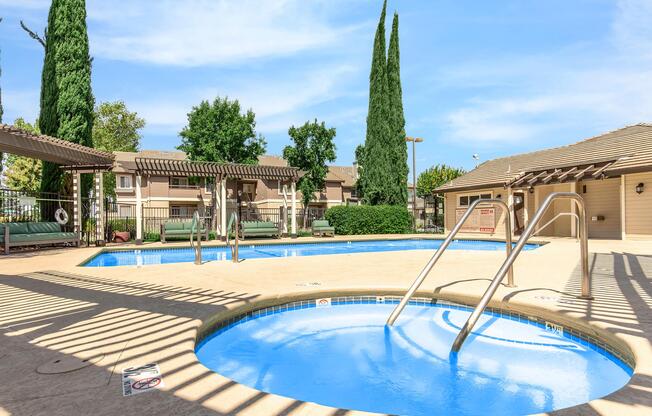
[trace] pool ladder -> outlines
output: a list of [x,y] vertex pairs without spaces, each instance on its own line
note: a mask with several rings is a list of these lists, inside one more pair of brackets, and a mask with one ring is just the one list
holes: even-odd
[[[508,207],[503,201],[494,199],[490,200],[477,200],[472,203],[441,246],[435,253],[421,272],[399,304],[393,311],[387,321],[387,325],[391,326],[396,320],[410,299],[425,279],[428,274],[472,212],[480,204],[499,204],[507,214],[505,219],[506,229],[507,257],[493,279],[477,305],[457,336],[452,346],[451,353],[457,353],[472,330],[507,273],[509,275],[507,287],[514,287],[512,266],[516,259],[531,236],[535,233],[537,224],[541,221],[547,210],[556,199],[569,199],[575,202],[578,208],[581,273],[581,299],[592,299],[590,276],[588,266],[588,227],[584,200],[579,194],[570,192],[556,192],[550,194],[544,201],[512,249],[511,244],[511,230],[509,224],[511,220]],[[554,219],[561,217],[557,215]]]
[[[201,226],[200,222],[201,218],[198,211],[194,211],[191,227],[190,240],[190,245],[193,249],[195,254],[195,258],[194,263],[197,265],[202,265],[201,236]],[[196,237],[196,245],[193,239],[194,237]]]
[[[226,244],[228,248],[230,248],[232,256],[232,260],[235,264],[239,262],[239,218],[237,212],[233,212],[230,217],[228,223],[226,231]],[[234,226],[234,232],[235,236],[234,240],[234,244],[235,245],[231,246],[230,241],[230,231]]]

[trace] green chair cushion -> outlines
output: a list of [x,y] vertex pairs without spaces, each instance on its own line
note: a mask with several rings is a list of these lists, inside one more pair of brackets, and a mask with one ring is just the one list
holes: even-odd
[[9,233],[12,234],[28,234],[29,232],[28,223],[24,222],[25,223],[19,223],[14,222],[10,223],[0,224],[0,232],[3,236],[5,232],[5,227],[9,227]]
[[318,227],[313,227],[313,230],[316,231],[334,231],[335,229],[334,227],[330,226],[322,226]]
[[257,228],[257,222],[255,221],[242,221],[240,224],[241,228],[244,229],[252,229]]
[[166,236],[167,235],[190,235],[190,230],[176,229],[168,230],[167,228],[165,231]]
[[328,220],[314,220],[312,226],[314,227],[312,228],[326,227],[330,227]]
[[75,233],[69,232],[59,232],[55,233],[38,233],[22,234],[10,235],[10,243],[34,242],[34,243],[51,241],[56,240],[75,240]]
[[167,222],[164,224],[164,228],[167,233],[167,231],[176,230],[183,230],[184,228],[184,222]]
[[30,233],[56,233],[61,232],[61,226],[56,222],[33,222],[28,224],[28,228]]

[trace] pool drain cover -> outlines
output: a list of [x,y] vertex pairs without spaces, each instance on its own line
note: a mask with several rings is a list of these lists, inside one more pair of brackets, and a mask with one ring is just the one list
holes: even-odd
[[61,356],[45,363],[36,368],[37,373],[44,374],[58,374],[67,373],[82,369],[98,362],[104,358],[104,354],[96,352],[88,352],[86,353],[82,353],[77,356]]

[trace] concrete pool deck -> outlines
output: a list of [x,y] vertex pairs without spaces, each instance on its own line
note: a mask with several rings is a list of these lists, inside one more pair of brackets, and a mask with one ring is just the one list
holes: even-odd
[[[278,415],[329,415],[362,414],[267,394],[230,381],[200,365],[194,354],[195,337],[204,320],[256,303],[274,303],[290,297],[319,297],[318,293],[403,293],[433,252],[411,251],[247,260],[240,263],[210,262],[199,266],[189,263],[134,267],[84,268],[76,266],[100,250],[93,248],[44,250],[0,256],[0,384],[0,414],[29,415],[205,414]],[[494,298],[498,306],[552,316],[580,325],[590,323],[615,346],[631,350],[636,360],[635,375],[626,387],[604,398],[555,413],[573,415],[647,415],[652,414],[652,241],[590,241],[594,301],[579,300],[578,243],[571,239],[549,239],[550,244],[521,254],[515,266],[516,288],[500,287]],[[462,300],[478,299],[504,258],[504,252],[478,251],[449,251],[425,282],[420,294]],[[122,398],[121,369],[153,362],[159,364],[166,385],[157,391]],[[72,357],[99,361],[78,370],[60,374],[39,374],[36,367]],[[185,242],[164,247],[188,246]],[[310,237],[292,241],[308,242]]]

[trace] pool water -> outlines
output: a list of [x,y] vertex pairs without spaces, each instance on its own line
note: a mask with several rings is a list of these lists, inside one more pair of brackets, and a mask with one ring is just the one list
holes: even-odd
[[314,304],[291,310],[280,311],[239,321],[215,332],[197,346],[196,353],[200,361],[210,369],[235,381],[266,392],[340,408],[405,415],[519,415],[551,411],[583,403],[606,395],[626,385],[633,371],[614,356],[585,341],[547,330],[542,324],[503,317],[493,313],[484,314],[458,354],[449,356],[454,338],[470,314],[468,308],[440,305],[408,306],[393,327],[386,327],[385,322],[395,304],[342,304],[316,308]]
[[[273,258],[303,256],[399,251],[404,250],[435,250],[441,246],[443,240],[436,239],[405,239],[401,240],[345,241],[322,243],[274,244],[264,245],[253,245],[241,244],[239,248],[239,259]],[[85,263],[85,267],[100,267],[161,264],[187,262],[194,262],[194,252],[191,247],[186,248],[156,249],[104,251]],[[457,240],[450,243],[449,250],[456,250],[505,251],[505,243],[497,241]],[[231,253],[229,248],[223,247],[202,247],[202,261],[231,260]],[[537,248],[537,244],[527,244],[523,250],[531,250]]]

